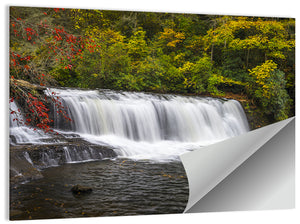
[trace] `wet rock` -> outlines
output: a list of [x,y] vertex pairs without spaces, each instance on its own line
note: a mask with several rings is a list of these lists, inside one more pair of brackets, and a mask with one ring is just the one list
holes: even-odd
[[14,185],[18,183],[26,182],[32,180],[39,179],[43,177],[40,171],[38,170],[34,167],[32,165],[29,161],[24,158],[23,152],[24,151],[15,149],[16,150],[10,150],[10,170],[9,168],[10,174],[10,185]]
[[93,160],[94,161],[100,161],[105,159],[109,159],[117,157],[116,152],[110,146],[95,145],[80,138],[72,134],[70,138],[61,136],[50,138],[50,142],[46,144],[33,145],[31,144],[10,145],[9,154],[10,152],[10,184],[14,185],[17,184],[41,178],[43,177],[41,171],[42,170],[49,167],[62,165],[71,162],[81,162]]
[[71,190],[73,194],[77,195],[86,194],[90,194],[92,192],[92,188],[87,186],[77,185],[76,185],[72,187]]
[[65,139],[65,142],[52,143],[37,145],[10,145],[10,151],[11,163],[12,169],[17,168],[18,173],[24,173],[20,169],[18,164],[19,162],[15,161],[16,159],[20,160],[24,160],[24,162],[21,161],[22,164],[25,163],[39,170],[42,170],[49,167],[62,165],[71,162],[82,162],[92,160],[96,161],[100,161],[104,159],[108,159],[115,158],[117,155],[115,151],[110,146],[95,145],[86,141],[82,139],[78,138],[76,143],[71,141],[73,139]]

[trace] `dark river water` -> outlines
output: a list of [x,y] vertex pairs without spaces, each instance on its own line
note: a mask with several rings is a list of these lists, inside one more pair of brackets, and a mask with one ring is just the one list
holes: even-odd
[[[104,90],[81,90],[69,89],[46,89],[45,94],[51,97],[53,92],[59,95],[63,106],[73,122],[65,122],[56,112],[61,109],[53,105],[53,113],[54,127],[60,134],[55,137],[44,133],[40,130],[34,131],[29,127],[21,125],[15,122],[16,118],[22,118],[22,113],[11,115],[10,123],[11,149],[12,157],[11,170],[15,177],[25,176],[27,171],[22,168],[34,165],[29,169],[32,173],[32,168],[51,166],[42,170],[43,178],[15,186],[11,185],[10,196],[11,220],[26,219],[66,218],[128,215],[165,214],[182,213],[187,205],[189,189],[185,171],[181,162],[176,160],[178,156],[206,145],[245,133],[249,130],[248,122],[242,107],[238,101],[203,97],[190,97],[166,94],[157,94]],[[72,194],[71,188],[77,184],[87,186],[93,189],[92,193],[78,196]],[[12,111],[22,111],[14,101],[11,105]],[[80,163],[71,163],[75,161],[90,161],[95,159],[99,161]],[[101,160],[104,158],[119,158],[114,160]],[[151,161],[169,161],[167,162],[149,162]],[[17,152],[22,151],[21,157]],[[59,164],[64,164],[60,166],[52,167]]]
[[[12,220],[33,219],[67,218],[130,215],[163,214],[183,213],[188,200],[188,183],[184,169],[181,162],[156,163],[152,163],[148,161],[137,161],[121,159],[80,163],[66,164],[61,166],[44,169],[42,173],[44,177],[40,179],[15,186],[10,191],[10,206],[11,212],[10,217]],[[88,186],[93,189],[92,193],[79,196],[75,195],[71,192],[71,187],[77,184]]]

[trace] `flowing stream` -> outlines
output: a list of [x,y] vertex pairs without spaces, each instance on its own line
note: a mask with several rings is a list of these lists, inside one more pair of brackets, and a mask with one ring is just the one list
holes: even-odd
[[[183,212],[188,199],[188,184],[183,167],[179,158],[181,154],[245,133],[249,130],[248,122],[242,107],[238,101],[232,100],[198,97],[181,96],[168,94],[153,94],[104,90],[51,89],[47,89],[46,94],[60,98],[62,105],[73,122],[68,122],[57,115],[58,108],[53,105],[52,112],[54,120],[54,129],[59,133],[59,137],[18,124],[17,119],[22,120],[22,114],[18,112],[11,115],[10,128],[10,146],[19,149],[26,148],[23,153],[24,160],[40,172],[43,178],[12,186],[10,192],[11,219],[17,219],[120,215],[174,213]],[[70,188],[76,184],[88,185],[93,188],[93,194],[78,198],[70,193]],[[11,168],[16,176],[26,175],[16,168]],[[18,105],[12,102],[11,110],[18,111]]]
[[106,144],[114,147],[119,157],[124,157],[134,159],[150,159],[156,161],[175,160],[181,154],[190,150],[245,133],[249,130],[248,122],[242,108],[238,101],[208,98],[188,97],[172,95],[166,95],[125,92],[118,92],[106,90],[98,90],[92,91],[49,89],[49,92],[55,92],[62,100],[63,106],[68,109],[68,113],[73,121],[70,125],[66,125],[64,121],[56,117],[55,128],[59,130],[66,130],[78,134],[85,139],[96,144]]

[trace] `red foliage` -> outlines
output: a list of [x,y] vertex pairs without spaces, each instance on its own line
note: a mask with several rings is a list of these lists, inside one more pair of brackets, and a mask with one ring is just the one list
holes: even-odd
[[[83,37],[70,34],[62,27],[51,27],[47,25],[45,20],[37,24],[30,24],[20,18],[11,18],[10,22],[11,30],[11,34],[18,38],[22,38],[32,44],[40,46],[48,47],[49,51],[49,60],[59,61],[65,64],[65,68],[70,70],[73,68],[72,61],[76,56],[81,55],[86,45],[91,49],[90,38]],[[10,103],[19,98],[24,98],[28,111],[25,115],[25,121],[20,121],[17,117],[15,120],[29,126],[34,126],[33,129],[39,128],[47,132],[54,132],[51,128],[51,124],[54,120],[49,119],[48,109],[44,102],[51,100],[57,108],[56,113],[63,117],[67,121],[71,121],[60,101],[60,99],[54,91],[50,97],[45,96],[45,99],[40,99],[30,93],[27,93],[23,91],[18,91],[20,88],[13,75],[11,75],[11,92],[17,96],[17,97],[12,96],[9,101]],[[23,56],[21,53],[15,52],[10,49],[10,69],[12,73],[26,75],[38,80],[40,86],[45,86],[45,79],[48,75],[44,73],[40,74],[30,66],[33,57],[30,55]],[[47,36],[46,42],[39,36]],[[61,10],[55,7],[54,12],[57,13]],[[52,12],[44,12],[45,16]],[[11,111],[11,115],[17,112],[15,111]]]

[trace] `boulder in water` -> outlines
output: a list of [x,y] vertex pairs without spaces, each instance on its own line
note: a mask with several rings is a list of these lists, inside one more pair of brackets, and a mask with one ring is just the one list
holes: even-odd
[[86,194],[90,194],[92,192],[92,188],[91,187],[79,185],[78,184],[74,186],[71,189],[72,193],[76,195]]

